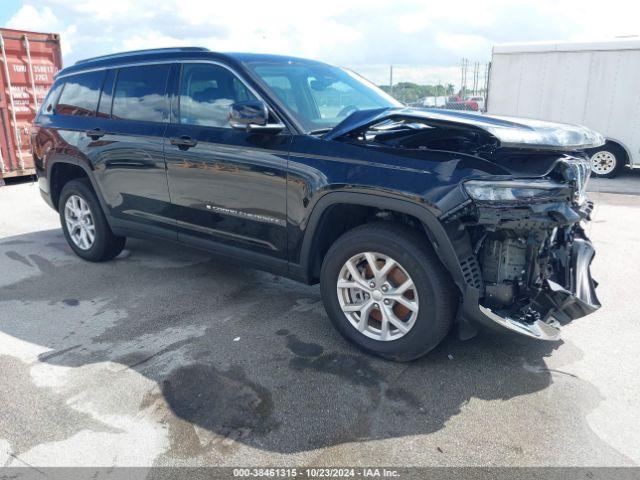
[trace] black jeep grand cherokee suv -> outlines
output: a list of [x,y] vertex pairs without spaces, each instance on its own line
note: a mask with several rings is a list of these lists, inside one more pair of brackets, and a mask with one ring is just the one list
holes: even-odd
[[583,150],[603,143],[600,135],[581,127],[440,110],[408,109],[351,71],[309,60],[268,55],[215,53],[199,48],[177,48],[123,53],[82,61],[60,72],[35,122],[31,140],[43,198],[60,213],[62,228],[71,248],[83,259],[103,262],[120,254],[127,236],[166,239],[213,251],[304,282],[320,282],[323,301],[333,323],[344,336],[367,351],[395,360],[411,360],[433,349],[455,324],[462,338],[474,335],[478,323],[543,340],[557,339],[560,324],[593,312],[599,305],[588,268],[595,253],[580,224],[588,220],[592,204],[584,197],[590,169]]

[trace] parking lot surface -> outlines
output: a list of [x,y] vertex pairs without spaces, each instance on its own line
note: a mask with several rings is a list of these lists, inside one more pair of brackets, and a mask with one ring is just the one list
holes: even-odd
[[[0,465],[17,466],[315,465],[387,466],[534,465],[626,466],[640,463],[640,273],[640,196],[603,193],[617,187],[596,179],[591,185],[597,206],[589,231],[598,251],[593,268],[603,309],[565,327],[562,342],[548,343],[484,334],[463,343],[453,335],[427,357],[409,364],[391,363],[363,354],[344,341],[332,328],[322,306],[318,286],[305,286],[273,275],[238,266],[205,253],[159,242],[129,240],[125,252],[113,262],[92,265],[75,257],[64,241],[56,213],[43,203],[34,184],[25,183],[0,187]],[[630,173],[623,188],[640,187],[639,176]]]
[[600,178],[591,178],[589,182],[589,190],[593,193],[599,192],[602,193],[613,193],[629,195],[640,195],[640,169],[624,169],[617,177],[612,179]]

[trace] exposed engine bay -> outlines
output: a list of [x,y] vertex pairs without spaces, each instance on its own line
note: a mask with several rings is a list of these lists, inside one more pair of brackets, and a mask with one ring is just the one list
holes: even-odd
[[423,150],[453,152],[485,160],[511,174],[483,175],[463,181],[454,206],[439,217],[454,247],[464,278],[461,318],[493,327],[498,326],[538,339],[554,340],[559,337],[558,325],[591,313],[600,307],[589,268],[595,252],[581,224],[588,221],[594,205],[586,198],[586,187],[590,174],[590,163],[583,150],[604,143],[602,135],[580,126],[434,110],[418,111],[407,109],[395,111],[385,110],[355,113],[327,135],[333,138],[341,136],[366,146],[417,151]]
[[584,190],[589,173],[587,163],[578,158],[567,156],[559,161],[554,173],[558,178],[558,189],[548,195],[555,197],[523,202],[474,200],[447,216],[446,222],[468,238],[472,251],[466,258],[472,274],[467,278],[479,292],[478,302],[482,313],[495,322],[524,334],[546,339],[558,338],[558,325],[589,314],[600,307],[595,291],[596,283],[590,278],[589,267],[595,252],[581,224],[589,220],[593,204],[586,199]]
[[482,132],[474,131],[467,128],[439,128],[420,124],[400,122],[389,122],[385,124],[376,125],[375,129],[367,132],[371,140],[372,136],[375,141],[389,146],[412,149],[439,150],[462,152],[476,155],[493,150],[498,146],[497,140]]

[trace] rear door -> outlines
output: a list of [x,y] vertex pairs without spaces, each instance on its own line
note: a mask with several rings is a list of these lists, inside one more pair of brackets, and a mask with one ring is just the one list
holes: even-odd
[[125,67],[108,71],[104,82],[97,115],[91,131],[86,134],[90,140],[87,151],[92,160],[97,178],[110,213],[116,226],[176,239],[175,222],[168,217],[170,204],[163,148],[163,139],[169,118],[167,87],[172,66],[168,63]]
[[[169,188],[180,240],[210,248],[238,253],[235,249],[244,249],[243,256],[268,257],[264,260],[286,260],[286,180],[287,158],[291,137],[290,133],[269,134],[232,130],[228,120],[229,107],[232,102],[257,98],[255,93],[228,67],[214,63],[186,63],[181,66],[180,77],[176,87],[175,117],[167,128],[165,144]],[[257,263],[261,258],[252,258]]]

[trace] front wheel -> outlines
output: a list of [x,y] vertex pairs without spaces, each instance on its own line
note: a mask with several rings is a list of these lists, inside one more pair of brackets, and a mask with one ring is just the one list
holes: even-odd
[[457,303],[455,288],[448,274],[436,257],[426,237],[402,224],[388,223],[375,223],[361,226],[347,232],[332,245],[324,259],[321,272],[321,291],[324,304],[332,323],[343,336],[367,352],[392,360],[407,361],[420,357],[436,347],[446,335],[452,324]]
[[126,239],[113,234],[109,226],[96,196],[89,182],[81,179],[67,182],[61,192],[59,203],[59,213],[63,231],[68,244],[79,257],[89,261],[98,262],[112,259],[120,253],[124,247]]

